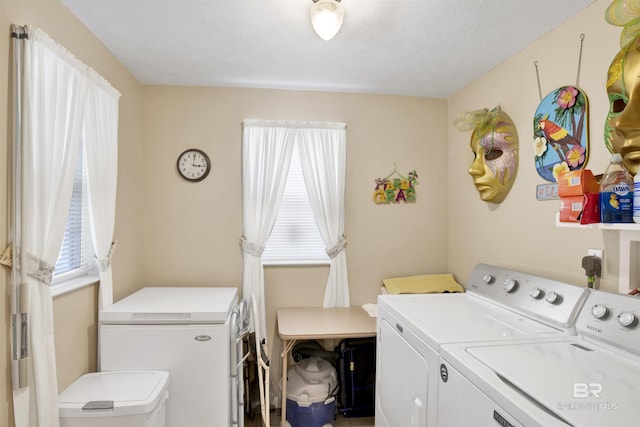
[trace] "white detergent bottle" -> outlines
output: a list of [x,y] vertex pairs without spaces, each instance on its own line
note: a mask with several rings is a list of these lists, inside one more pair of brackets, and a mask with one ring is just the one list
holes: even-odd
[[627,169],[622,165],[622,156],[618,153],[614,153],[611,157],[611,163],[607,168],[602,178],[600,189],[600,211],[602,223],[629,223],[633,222],[633,191],[634,181]]

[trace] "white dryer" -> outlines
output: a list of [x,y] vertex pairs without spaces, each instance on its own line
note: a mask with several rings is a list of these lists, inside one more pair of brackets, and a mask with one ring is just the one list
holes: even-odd
[[465,287],[465,294],[382,295],[378,298],[375,427],[420,426],[435,426],[437,421],[437,394],[440,375],[439,351],[442,344],[460,342],[502,342],[530,338],[559,337],[574,333],[574,321],[589,291],[585,288],[485,264],[478,264],[473,270]]
[[160,370],[169,372],[169,396],[166,409],[167,427],[204,427],[242,425],[244,411],[241,399],[242,389],[242,369],[237,366],[243,355],[231,353],[242,349],[234,337],[240,326],[249,322],[238,320],[238,315],[245,316],[246,310],[239,310],[236,287],[145,287],[99,312],[100,371]]
[[448,374],[440,379],[439,394],[438,426],[472,425],[477,426],[524,426],[637,427],[640,423],[640,328],[637,321],[640,316],[640,298],[596,291],[591,293],[576,323],[577,336],[558,340],[539,340],[514,343],[461,343],[442,346],[442,370]]

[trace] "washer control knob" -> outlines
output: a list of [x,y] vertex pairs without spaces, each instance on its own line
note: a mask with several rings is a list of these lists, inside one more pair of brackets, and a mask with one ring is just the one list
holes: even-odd
[[483,277],[484,284],[490,284],[494,281],[495,277],[490,274],[488,274]]
[[605,304],[597,304],[592,307],[591,311],[593,316],[598,319],[603,319],[607,317],[609,313],[609,311]]
[[629,312],[622,312],[618,317],[618,321],[623,327],[627,327],[628,328],[632,327],[637,323],[637,319],[635,315],[633,313]]
[[512,293],[516,290],[518,286],[518,282],[514,279],[506,279],[502,286],[504,290],[508,293]]
[[554,291],[550,291],[546,294],[545,301],[551,304],[557,304],[561,302],[561,296],[557,293]]
[[541,298],[544,294],[544,293],[541,289],[536,287],[537,288],[535,288],[529,292],[529,296],[533,299],[537,299]]

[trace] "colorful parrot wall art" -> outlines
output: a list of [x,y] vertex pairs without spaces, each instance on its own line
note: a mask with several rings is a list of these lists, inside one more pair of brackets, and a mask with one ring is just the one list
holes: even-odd
[[543,99],[537,108],[534,118],[534,146],[536,170],[541,177],[550,182],[556,182],[559,172],[582,169],[586,166],[588,158],[588,101],[586,95],[579,88],[572,86],[563,86],[552,92]]

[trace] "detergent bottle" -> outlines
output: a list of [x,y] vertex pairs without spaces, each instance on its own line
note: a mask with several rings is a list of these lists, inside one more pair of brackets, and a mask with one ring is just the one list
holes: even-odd
[[633,190],[634,188],[633,209],[633,219],[635,223],[640,223],[640,171],[638,171],[634,177],[634,185]]
[[600,190],[600,210],[602,223],[633,223],[633,179],[628,171],[622,163],[622,156],[618,153],[614,153],[611,158],[611,162],[605,171],[601,181]]

